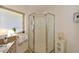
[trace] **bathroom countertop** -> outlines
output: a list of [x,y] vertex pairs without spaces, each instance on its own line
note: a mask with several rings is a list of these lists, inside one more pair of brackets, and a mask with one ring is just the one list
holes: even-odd
[[0,53],[6,53],[13,44],[15,41],[14,41],[12,42],[11,42],[0,47]]

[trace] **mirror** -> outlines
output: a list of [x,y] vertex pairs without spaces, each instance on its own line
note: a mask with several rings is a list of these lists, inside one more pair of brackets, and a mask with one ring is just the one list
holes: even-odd
[[[23,32],[24,30],[24,13],[11,9],[7,8],[3,6],[0,6],[0,34],[6,34],[8,31],[13,30],[14,32],[18,33],[19,32]],[[15,30],[16,31],[14,31],[14,30]]]

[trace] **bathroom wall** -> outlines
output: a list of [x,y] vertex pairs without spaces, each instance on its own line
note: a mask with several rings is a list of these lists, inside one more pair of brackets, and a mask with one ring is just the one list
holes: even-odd
[[79,11],[79,6],[75,6],[71,5],[73,6],[54,6],[54,9],[51,8],[49,11],[53,11],[51,12],[55,14],[55,37],[57,40],[57,35],[59,32],[63,32],[64,34],[64,38],[67,42],[67,52],[73,52],[71,53],[75,52],[79,52],[79,45],[78,47],[79,43],[79,24],[73,22],[73,15],[74,13]]

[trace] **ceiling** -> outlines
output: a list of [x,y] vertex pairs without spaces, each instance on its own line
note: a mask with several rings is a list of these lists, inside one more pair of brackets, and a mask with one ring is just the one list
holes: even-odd
[[54,8],[54,5],[6,5],[4,6],[8,6],[12,8],[12,7],[16,7],[20,9],[20,8],[28,11],[34,11],[32,10],[37,11],[44,11],[51,8]]

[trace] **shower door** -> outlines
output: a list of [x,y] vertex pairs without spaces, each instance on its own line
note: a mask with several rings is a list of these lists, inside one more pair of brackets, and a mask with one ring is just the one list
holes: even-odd
[[37,52],[42,53],[43,51],[43,53],[46,52],[46,20],[44,15],[38,14],[40,15],[36,15],[35,18],[35,52]]

